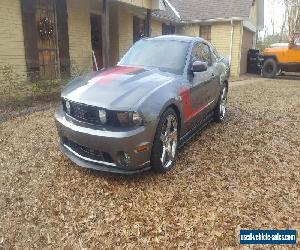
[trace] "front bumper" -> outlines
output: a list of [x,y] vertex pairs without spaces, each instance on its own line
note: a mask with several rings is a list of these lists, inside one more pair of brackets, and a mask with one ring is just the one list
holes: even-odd
[[[66,114],[60,106],[55,115],[57,129],[61,140],[60,145],[61,150],[68,158],[81,167],[93,169],[108,172],[124,174],[133,174],[142,172],[150,169],[150,163],[151,149],[155,131],[149,126],[130,128],[121,128],[117,130],[113,129],[109,130],[95,125],[90,125],[76,120]],[[110,160],[104,159],[100,160],[83,153],[75,147],[71,147],[66,141],[71,141],[75,145],[80,145],[81,148],[87,149],[92,152],[102,152],[106,155],[109,155]],[[130,159],[127,165],[122,164],[120,160],[120,153],[125,153]],[[136,149],[143,146],[148,149],[138,153]]]

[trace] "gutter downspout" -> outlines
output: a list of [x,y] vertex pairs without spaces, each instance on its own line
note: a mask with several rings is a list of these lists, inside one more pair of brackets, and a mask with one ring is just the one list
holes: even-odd
[[233,43],[234,28],[233,18],[232,20],[231,18],[230,24],[231,22],[231,36],[230,51],[229,60],[230,66],[231,68],[232,57]]

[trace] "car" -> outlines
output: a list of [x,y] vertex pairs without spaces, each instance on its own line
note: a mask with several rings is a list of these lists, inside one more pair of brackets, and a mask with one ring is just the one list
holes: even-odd
[[282,72],[300,72],[300,34],[298,35],[295,34],[293,38],[289,43],[281,43],[271,44],[270,48],[266,48],[263,52],[263,60],[262,75],[266,78],[274,78]]
[[221,122],[225,119],[228,88],[229,64],[227,59],[219,55],[216,49],[207,41],[200,38],[171,35],[152,38],[145,38],[135,43],[115,67],[87,74],[72,81],[64,88],[61,95],[62,101],[55,114],[57,128],[60,139],[60,147],[63,153],[76,164],[82,167],[120,174],[135,174],[151,169],[164,173],[170,170],[174,165],[178,148],[182,146],[198,131],[203,128],[212,120]]

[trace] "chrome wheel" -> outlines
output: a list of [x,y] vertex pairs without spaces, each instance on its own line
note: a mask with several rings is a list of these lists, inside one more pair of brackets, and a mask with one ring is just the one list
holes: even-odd
[[226,111],[227,99],[227,89],[225,88],[223,88],[220,101],[220,118],[223,119],[225,118]]
[[160,137],[161,147],[161,156],[160,158],[162,166],[166,169],[170,167],[172,164],[175,158],[177,148],[178,140],[178,125],[176,117],[172,114],[169,114],[166,119],[163,125]]

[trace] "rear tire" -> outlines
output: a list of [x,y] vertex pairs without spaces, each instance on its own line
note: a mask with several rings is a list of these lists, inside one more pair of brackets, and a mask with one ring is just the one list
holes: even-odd
[[221,91],[217,105],[214,112],[214,120],[219,123],[223,122],[225,118],[226,114],[227,97],[228,93],[228,87],[224,84],[221,90]]
[[263,65],[262,72],[263,76],[267,78],[272,78],[276,77],[277,73],[279,72],[278,65],[275,59],[271,58],[267,58],[269,59],[266,59]]
[[159,122],[155,136],[153,145],[152,149],[151,160],[151,165],[154,170],[161,173],[164,173],[170,170],[174,165],[177,153],[178,139],[178,133],[179,135],[178,128],[179,128],[178,123],[178,118],[176,112],[172,108],[168,108],[162,115]]

